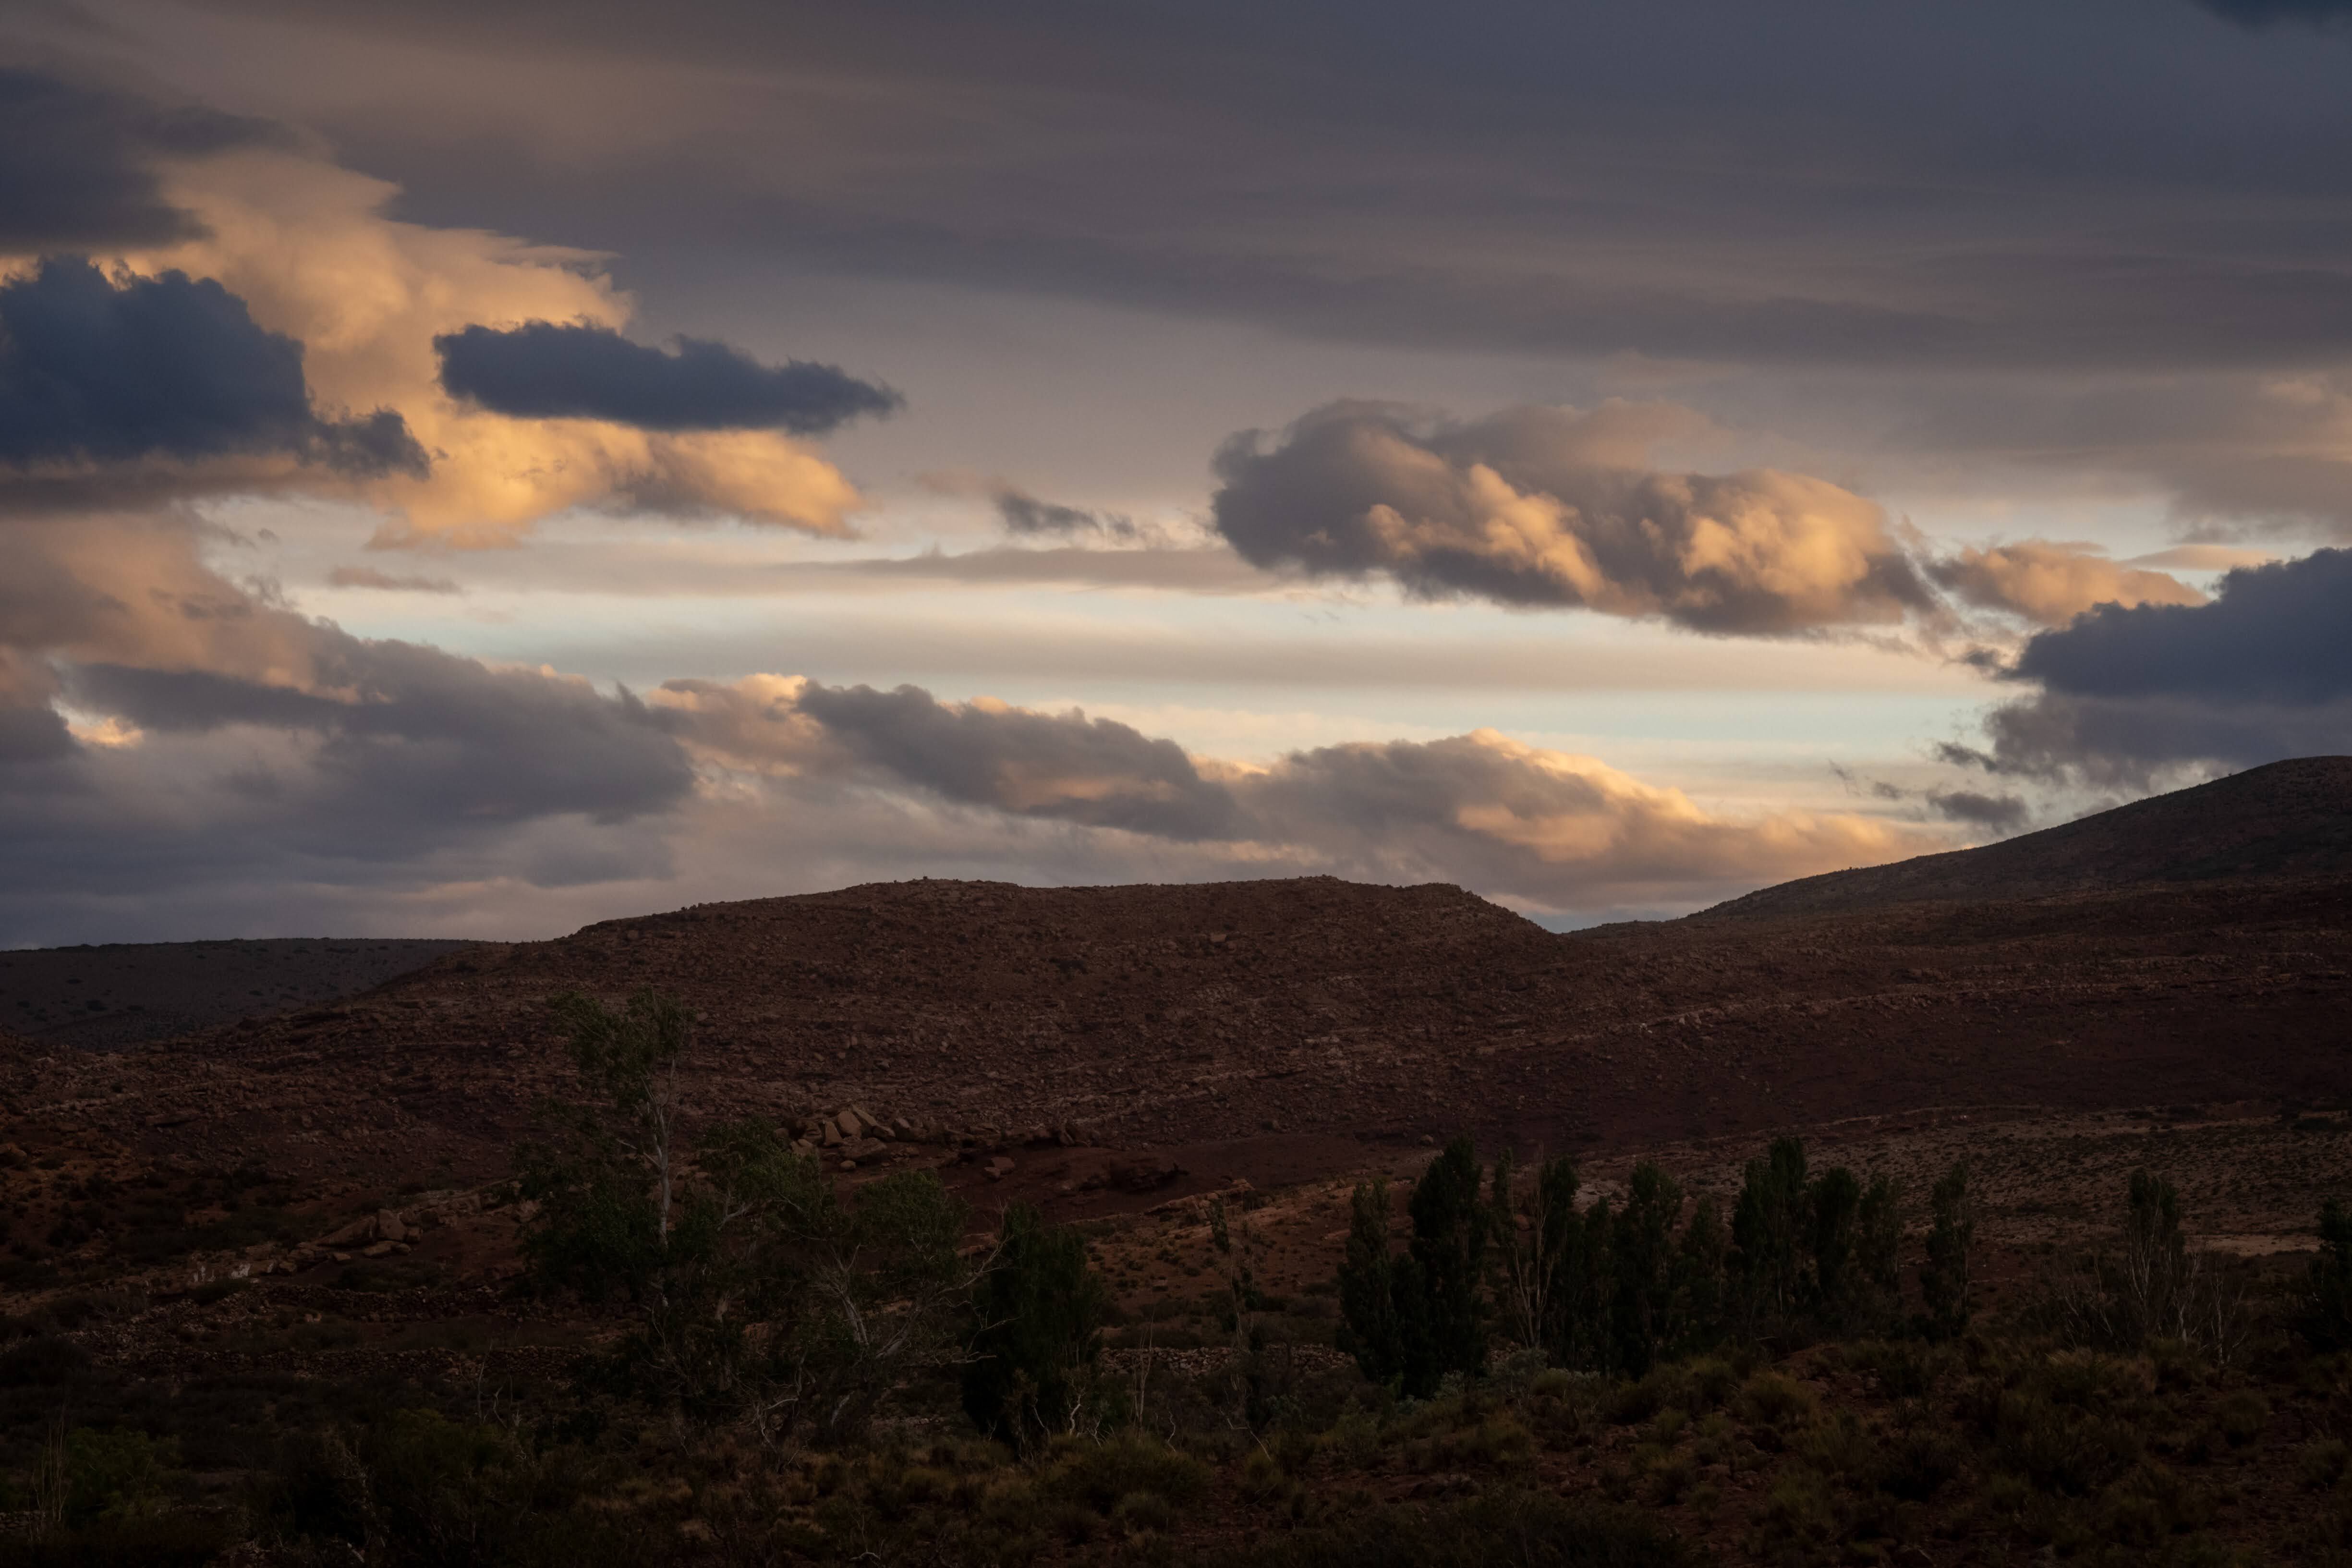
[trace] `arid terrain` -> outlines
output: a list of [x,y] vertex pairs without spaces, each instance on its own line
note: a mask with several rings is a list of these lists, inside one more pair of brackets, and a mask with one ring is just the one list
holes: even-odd
[[[796,1134],[847,1189],[890,1170],[935,1168],[983,1228],[1015,1197],[1083,1227],[1128,1324],[1110,1342],[1128,1368],[1216,1355],[1229,1256],[1212,1247],[1211,1198],[1230,1203],[1300,1366],[1354,1378],[1334,1344],[1332,1288],[1354,1183],[1376,1173],[1410,1184],[1446,1139],[1578,1157],[1588,1193],[1618,1197],[1637,1157],[1726,1202],[1769,1137],[1801,1132],[1817,1159],[1898,1177],[1915,1239],[1937,1173],[1964,1158],[1976,1174],[1986,1300],[2021,1299],[2055,1256],[2110,1236],[2132,1170],[2171,1180],[2200,1249],[2299,1268],[2320,1199],[2352,1191],[2352,873],[2343,864],[2352,763],[2287,763],[1983,850],[1772,889],[1686,920],[1554,934],[1458,889],[1366,887],[1324,879],[1193,886],[1044,889],[948,880],[878,885],[613,921],[535,944],[220,943],[0,955],[0,979],[48,1018],[0,1047],[0,1146],[7,1221],[0,1308],[128,1384],[97,1401],[135,1414],[154,1390],[280,1381],[535,1387],[609,1328],[511,1291],[520,1266],[512,1156],[540,1099],[572,1083],[550,999],[658,988],[698,1016],[685,1080],[689,1120],[761,1113]],[[0,1370],[1,1467],[22,1465],[58,1390],[47,1373]],[[1727,1552],[1757,1529],[1761,1495],[1734,1500],[1705,1530]],[[205,1020],[171,1038],[145,1038],[134,1017]]]

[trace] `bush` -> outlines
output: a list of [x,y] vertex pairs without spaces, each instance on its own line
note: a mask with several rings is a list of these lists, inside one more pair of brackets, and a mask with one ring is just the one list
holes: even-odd
[[1062,1467],[1046,1483],[1052,1493],[1081,1502],[1099,1513],[1111,1514],[1125,1500],[1146,1493],[1174,1508],[1192,1502],[1207,1486],[1211,1470],[1202,1461],[1163,1444],[1144,1433],[1129,1427],[1099,1441],[1073,1441],[1058,1451]]
[[1688,1547],[1643,1510],[1569,1500],[1546,1493],[1512,1490],[1428,1510],[1406,1505],[1363,1509],[1339,1524],[1272,1536],[1255,1547],[1207,1554],[1192,1561],[1219,1568],[1681,1568],[1698,1561]]

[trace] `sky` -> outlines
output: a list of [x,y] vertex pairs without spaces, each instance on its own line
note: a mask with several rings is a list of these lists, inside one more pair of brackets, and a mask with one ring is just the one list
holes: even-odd
[[426,0],[369,8],[280,0],[16,0],[0,33],[0,946],[312,933],[545,938],[609,916],[927,875],[1062,884],[1310,875],[1462,885],[1559,928],[1683,913],[1774,881],[1981,843],[2265,762],[2352,745],[2352,0],[1861,0],[1234,4]]

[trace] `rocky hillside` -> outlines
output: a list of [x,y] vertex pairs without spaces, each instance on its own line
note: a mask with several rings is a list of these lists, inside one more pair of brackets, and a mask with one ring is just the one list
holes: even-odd
[[1457,889],[1369,887],[1318,879],[1184,887],[1045,889],[925,880],[610,921],[554,942],[469,949],[353,999],[124,1053],[13,1052],[0,1058],[0,1141],[127,1143],[152,1158],[261,1163],[305,1180],[414,1180],[446,1188],[498,1175],[538,1100],[568,1081],[547,1001],[574,987],[616,1000],[641,984],[677,993],[703,1016],[690,1090],[696,1114],[765,1113],[823,1139],[818,1116],[878,1125],[856,1160],[913,1134],[973,1156],[954,1169],[979,1190],[1042,1196],[1080,1213],[1242,1176],[1263,1184],[1360,1167],[1370,1145],[1410,1146],[1461,1130],[1556,1150],[1730,1135],[1873,1115],[1958,1115],[1993,1106],[2095,1107],[2352,1096],[2340,1020],[2352,1011],[2352,883],[2228,879],[2157,884],[2014,903],[1906,904],[1867,914],[1673,921],[1557,936]]
[[304,938],[91,945],[0,952],[0,1029],[50,1047],[108,1049],[184,1035],[247,1017],[313,1006],[364,992],[472,943],[459,941]]
[[2140,883],[2352,876],[2352,757],[2312,757],[2273,763],[2197,787],[2157,796],[1990,846],[1804,879],[1759,890],[1706,910],[1700,920],[1838,913],[1907,901],[2016,900],[2120,888]]

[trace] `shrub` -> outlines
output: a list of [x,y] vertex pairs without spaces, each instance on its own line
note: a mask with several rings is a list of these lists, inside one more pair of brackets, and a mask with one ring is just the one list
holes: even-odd
[[1548,1493],[1507,1489],[1463,1502],[1425,1509],[1410,1505],[1362,1509],[1329,1526],[1272,1535],[1257,1545],[1203,1556],[1196,1562],[1219,1568],[1681,1568],[1696,1561],[1691,1550],[1643,1510],[1564,1500]]
[[1134,1428],[1127,1428],[1099,1441],[1076,1440],[1059,1451],[1063,1466],[1047,1484],[1054,1494],[1077,1500],[1099,1513],[1111,1514],[1123,1500],[1141,1495],[1154,1496],[1173,1508],[1190,1504],[1206,1488],[1211,1474],[1206,1464]]

